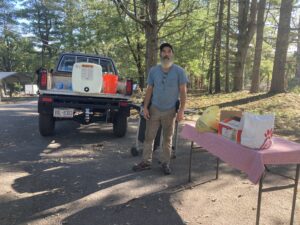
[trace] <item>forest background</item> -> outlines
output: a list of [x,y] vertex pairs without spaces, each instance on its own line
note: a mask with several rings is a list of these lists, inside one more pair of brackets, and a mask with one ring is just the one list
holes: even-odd
[[291,89],[299,92],[300,73],[300,1],[290,0],[250,0],[241,0],[237,1],[227,0],[87,0],[0,0],[0,71],[14,71],[30,73],[34,79],[35,70],[41,66],[48,68],[53,68],[60,53],[65,52],[79,52],[106,55],[113,58],[118,66],[121,77],[131,78],[143,88],[150,67],[159,62],[158,45],[164,42],[170,42],[174,47],[176,57],[174,61],[187,71],[190,80],[189,89],[195,89],[215,93],[248,90],[253,93],[261,91],[274,92],[284,92]]

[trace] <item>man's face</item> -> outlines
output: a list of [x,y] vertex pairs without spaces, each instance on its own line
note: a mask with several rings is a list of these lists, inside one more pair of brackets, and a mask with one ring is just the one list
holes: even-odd
[[164,47],[161,52],[160,54],[161,60],[162,65],[167,66],[171,66],[173,62],[173,53],[172,49],[168,47]]

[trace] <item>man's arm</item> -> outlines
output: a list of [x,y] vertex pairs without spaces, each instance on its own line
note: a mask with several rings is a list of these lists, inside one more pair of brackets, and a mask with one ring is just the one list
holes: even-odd
[[184,111],[186,102],[187,94],[187,88],[186,84],[181,84],[179,88],[180,94],[180,107],[177,114],[177,118],[176,118],[178,122],[182,120],[184,117]]
[[144,115],[144,117],[147,121],[150,117],[150,114],[148,108],[149,105],[151,100],[153,90],[153,86],[149,85],[147,87],[145,96],[144,101],[144,105],[143,109]]

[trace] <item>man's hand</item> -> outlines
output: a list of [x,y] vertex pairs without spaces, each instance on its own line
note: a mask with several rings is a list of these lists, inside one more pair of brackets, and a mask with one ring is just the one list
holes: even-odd
[[182,120],[183,120],[184,116],[184,110],[182,109],[180,109],[177,114],[176,120],[179,122]]
[[144,107],[143,109],[144,117],[147,121],[148,120],[150,119],[150,115],[149,111],[147,107]]

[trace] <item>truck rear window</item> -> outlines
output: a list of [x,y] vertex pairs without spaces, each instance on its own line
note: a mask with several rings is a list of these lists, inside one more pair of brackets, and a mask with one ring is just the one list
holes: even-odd
[[75,63],[76,62],[88,62],[92,63],[99,64],[102,66],[102,72],[105,73],[111,73],[115,74],[116,73],[113,66],[112,61],[105,59],[98,58],[94,57],[76,56],[72,55],[64,55],[62,59],[61,59],[58,67],[58,71],[63,72],[72,72],[73,66]]

